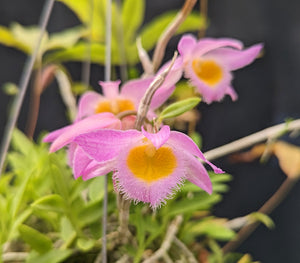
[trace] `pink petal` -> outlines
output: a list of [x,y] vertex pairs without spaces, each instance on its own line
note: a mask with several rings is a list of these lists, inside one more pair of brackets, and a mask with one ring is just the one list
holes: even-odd
[[228,86],[226,92],[226,94],[230,96],[233,101],[234,101],[238,99],[238,95],[237,94],[233,88],[234,87]]
[[166,142],[174,147],[180,148],[187,153],[198,157],[204,161],[211,166],[215,173],[223,173],[223,171],[207,160],[196,144],[195,144],[191,138],[184,134],[176,131],[171,131],[169,139],[169,140]]
[[51,132],[43,138],[43,142],[52,142],[63,133],[68,130],[69,126],[68,126],[61,128],[52,132]]
[[119,81],[106,81],[108,82],[99,81],[99,83],[102,87],[102,89],[104,96],[108,99],[113,99],[117,97],[118,97],[119,93],[119,86],[121,82],[121,81],[117,80]]
[[62,134],[55,139],[50,148],[50,152],[53,152],[72,142],[76,136],[88,132],[111,127],[112,128],[120,128],[121,124],[120,120],[115,117],[112,113],[101,113],[99,114],[93,115],[75,123],[66,127],[66,128]]
[[186,162],[186,173],[185,171],[186,179],[188,180],[210,194],[212,193],[212,184],[209,176],[205,168],[201,162],[192,155],[190,154],[185,157],[189,159]]
[[154,78],[155,77],[148,77],[150,78],[142,79],[138,79],[129,81],[124,84],[121,89],[120,96],[124,98],[128,98],[132,100],[135,104],[137,110],[139,105],[139,104],[146,91],[150,85]]
[[70,143],[67,153],[68,163],[68,165],[71,167],[73,167],[74,155],[77,148],[77,144],[73,142]]
[[83,180],[87,180],[98,176],[102,176],[107,174],[110,172],[115,170],[116,163],[115,159],[112,159],[107,161],[101,162],[97,162],[93,160],[83,172],[82,174],[82,178]]
[[78,111],[77,115],[76,120],[77,121],[85,117],[95,114],[95,110],[97,106],[98,103],[105,99],[103,96],[93,91],[89,91],[85,93],[84,93],[79,100],[78,107]]
[[133,142],[143,138],[143,135],[139,131],[135,130],[120,131],[116,130],[99,130],[99,131],[87,133],[78,136],[74,140],[78,145],[82,147],[85,152],[92,158],[99,162],[107,161],[117,156],[123,149],[125,147]]
[[155,133],[149,133],[145,131],[143,127],[142,128],[142,134],[152,142],[156,149],[160,148],[169,138],[170,134],[170,127],[166,125],[164,125],[160,130],[159,132]]
[[221,38],[217,39],[209,38],[206,38],[202,39],[196,44],[191,52],[191,56],[196,57],[200,57],[211,51],[221,48],[225,47],[229,47],[234,48],[240,50],[243,48],[243,43],[238,40],[227,38]]
[[77,146],[75,152],[74,151],[73,166],[72,164],[74,178],[76,179],[81,176],[83,172],[86,168],[92,161],[92,159],[85,153],[81,147]]
[[190,53],[195,45],[196,45],[197,41],[195,37],[193,35],[189,34],[188,35],[184,35],[180,40],[178,44],[178,50],[180,54],[180,55],[184,56]]
[[164,200],[171,198],[174,192],[183,182],[185,178],[184,167],[184,159],[177,157],[178,153],[174,151],[177,161],[177,166],[172,174],[166,177],[162,178],[150,183],[144,181],[134,176],[130,170],[127,165],[127,159],[128,153],[131,148],[131,146],[126,149],[120,153],[117,162],[117,172],[113,176],[118,191],[124,194],[125,198],[132,199],[136,201],[141,201],[146,203],[150,203],[151,208],[157,208],[166,201]]
[[212,51],[207,54],[216,57],[225,64],[226,64],[230,71],[231,70],[236,70],[245,66],[251,63],[255,60],[262,49],[263,48],[263,44],[256,44],[258,45],[253,45],[253,46],[244,50],[236,50],[229,48],[220,48]]

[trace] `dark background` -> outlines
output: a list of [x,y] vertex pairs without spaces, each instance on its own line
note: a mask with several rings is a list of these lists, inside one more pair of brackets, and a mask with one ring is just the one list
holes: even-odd
[[[251,65],[236,72],[233,84],[239,96],[239,101],[233,102],[227,96],[222,103],[214,103],[210,105],[201,105],[202,119],[198,126],[204,140],[203,152],[222,145],[265,128],[284,121],[288,117],[299,118],[300,110],[299,100],[300,96],[300,47],[300,1],[294,0],[287,1],[273,0],[209,0],[209,14],[210,22],[206,36],[217,37],[230,37],[240,39],[247,46],[260,42],[265,44],[265,53],[263,58],[257,60]],[[221,217],[227,217],[231,218],[241,216],[256,210],[271,196],[285,179],[285,175],[281,172],[275,159],[271,159],[267,164],[262,165],[257,162],[249,164],[231,164],[226,157],[216,161],[223,169],[234,176],[234,180],[230,183],[231,191],[225,195],[223,202],[216,207],[215,214]],[[269,230],[262,226],[240,247],[238,251],[251,253],[255,259],[265,263],[295,263],[300,262],[300,211],[300,192],[298,183],[289,194],[287,198],[271,215],[276,225],[275,230]],[[8,26],[12,21],[16,21],[23,25],[37,25],[44,0],[0,0],[0,25]],[[36,134],[43,130],[53,130],[66,124],[65,109],[58,93],[57,89],[54,85],[42,95],[40,112]],[[0,86],[7,81],[18,83],[26,58],[24,54],[16,50],[0,45]],[[48,32],[54,32],[78,24],[77,18],[60,3],[56,3],[48,27]],[[147,0],[145,21],[149,21],[153,17],[168,10],[180,8],[184,1],[180,0]],[[0,138],[2,138],[4,126],[7,120],[7,114],[12,98],[0,91]],[[81,80],[81,68],[80,63],[68,63],[67,65],[75,80]],[[20,115],[18,124],[19,128],[24,129],[27,117],[28,99],[28,93]],[[92,67],[91,83],[96,90],[98,80],[103,78],[103,71],[97,67]],[[180,37],[175,37],[169,45],[166,57],[170,59]],[[299,145],[299,140],[286,139]]]

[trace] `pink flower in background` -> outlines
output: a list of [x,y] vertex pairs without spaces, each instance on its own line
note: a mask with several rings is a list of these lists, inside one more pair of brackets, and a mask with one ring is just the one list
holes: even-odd
[[[80,135],[74,140],[89,157],[102,164],[94,169],[94,174],[103,175],[112,170],[114,173],[113,177],[116,183],[116,188],[127,198],[148,203],[154,208],[159,206],[172,196],[173,190],[178,188],[183,182],[186,179],[200,187],[208,193],[212,193],[212,185],[207,172],[199,158],[209,164],[213,168],[216,173],[222,173],[222,170],[218,168],[205,159],[202,153],[192,140],[186,135],[180,132],[170,131],[169,126],[163,126],[159,132],[155,134],[149,133],[144,130],[140,131],[134,130],[120,131],[122,130],[101,130]],[[82,176],[84,180],[90,178]]]
[[[137,110],[141,99],[144,95],[150,84],[154,79],[156,77],[150,77],[143,79],[138,79],[129,81],[123,85],[119,92],[120,81],[102,82],[98,82],[102,87],[103,95],[93,91],[86,92],[80,99],[78,107],[78,114],[76,119],[78,120],[96,113],[109,112],[117,115],[122,112],[130,110]],[[182,59],[177,59],[174,65],[160,88],[156,92],[153,97],[150,107],[149,115],[154,117],[154,110],[163,104],[171,95],[175,88],[175,84],[182,76]],[[160,74],[168,65],[167,63],[157,74]]]
[[181,39],[178,45],[179,52],[183,58],[185,75],[197,89],[206,103],[210,103],[214,101],[220,101],[226,94],[230,95],[233,100],[237,100],[237,95],[231,85],[232,76],[231,72],[252,63],[258,55],[264,45],[260,44],[254,45],[252,47],[243,50],[243,44],[238,40],[222,38],[218,39],[207,38],[197,41],[197,39],[191,35],[184,35]]

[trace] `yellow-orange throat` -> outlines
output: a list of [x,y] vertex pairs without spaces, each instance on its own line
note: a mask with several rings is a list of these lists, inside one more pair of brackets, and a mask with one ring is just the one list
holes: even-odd
[[215,61],[211,60],[204,60],[196,59],[192,61],[192,67],[195,73],[198,77],[200,79],[208,85],[210,86],[214,86],[216,84],[222,79],[223,73],[222,69]]
[[173,173],[174,170],[177,166],[177,161],[175,156],[171,148],[167,146],[163,146],[158,149],[155,148],[151,142],[150,144],[138,146],[135,147],[130,150],[127,159],[127,165],[134,176],[145,181],[149,183],[156,181],[160,179],[168,176]]
[[135,108],[134,104],[131,100],[125,99],[117,99],[115,100],[105,100],[100,102],[97,106],[95,110],[95,114],[96,113],[110,112],[114,114],[118,114],[118,113],[130,110],[135,110]]

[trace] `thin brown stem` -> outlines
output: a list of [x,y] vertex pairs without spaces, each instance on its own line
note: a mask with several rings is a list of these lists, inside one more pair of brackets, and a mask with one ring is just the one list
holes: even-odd
[[181,250],[186,257],[189,263],[197,263],[197,261],[193,254],[189,249],[181,240],[176,237],[174,239],[174,244],[181,249]]
[[118,200],[119,220],[119,228],[118,230],[120,234],[120,240],[123,244],[127,243],[129,239],[131,236],[131,234],[128,227],[129,223],[130,203],[131,203],[130,200],[128,200],[124,199],[123,195],[119,193],[118,196]]
[[164,240],[162,243],[160,248],[150,257],[144,261],[142,262],[145,263],[152,263],[157,262],[158,259],[164,256],[166,252],[170,249],[171,245],[173,242],[175,238],[179,228],[183,220],[183,216],[181,215],[179,215],[175,217],[175,218],[170,224],[168,229]]
[[[269,214],[283,201],[289,192],[293,187],[297,181],[296,179],[286,178],[285,180],[278,189],[272,196],[258,211],[258,212],[263,213],[268,215]],[[260,222],[256,222],[251,224],[250,224],[243,227],[241,229],[238,233],[236,238],[232,241],[228,242],[222,249],[224,254],[233,251],[243,243],[255,229],[259,226]]]
[[284,131],[286,132],[300,129],[300,119],[296,119],[298,120],[291,121],[290,123],[284,123],[270,127],[268,128],[253,134],[242,138],[225,145],[216,148],[211,150],[204,153],[205,157],[210,161],[227,155],[251,146],[255,144],[270,138],[276,137]]
[[142,126],[149,109],[154,93],[160,88],[171,69],[174,64],[177,57],[177,52],[175,52],[172,60],[168,68],[161,74],[156,77],[150,85],[148,89],[146,91],[139,105],[135,126],[136,129],[140,130]]
[[36,70],[35,75],[33,86],[31,92],[29,108],[25,132],[28,138],[32,139],[34,134],[38,118],[40,105],[40,99],[41,95],[51,82],[53,81],[55,72],[57,70],[57,66],[53,65],[49,65],[43,69],[40,67]]
[[176,16],[168,26],[164,32],[163,32],[158,41],[156,47],[154,51],[153,60],[153,68],[154,72],[156,72],[160,65],[164,56],[167,45],[172,36],[173,36],[179,27],[185,20],[192,10],[195,4],[196,4],[196,0],[186,0],[185,3],[182,8],[178,13]]
[[200,12],[201,18],[202,18],[204,22],[204,26],[202,28],[200,24],[200,27],[198,33],[198,37],[199,39],[204,37],[206,33],[207,23],[208,4],[208,1],[206,0],[200,0]]

